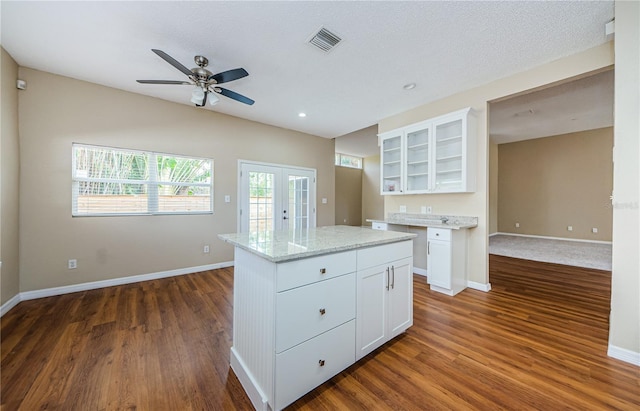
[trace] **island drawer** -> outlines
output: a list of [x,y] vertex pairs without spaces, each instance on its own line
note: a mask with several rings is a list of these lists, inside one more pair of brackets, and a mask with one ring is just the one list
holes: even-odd
[[383,264],[386,264],[394,260],[413,256],[413,243],[411,239],[406,241],[399,242],[378,246],[359,249],[357,251],[357,266],[359,270]]
[[276,353],[279,353],[328,330],[355,318],[356,302],[356,273],[352,273],[324,281],[278,293],[276,297]]
[[355,362],[355,319],[326,332],[291,349],[276,355],[275,396],[275,405],[274,409],[279,410],[286,406],[343,370]]
[[356,251],[347,251],[345,252],[325,255],[281,263],[277,264],[277,270],[276,291],[278,292],[324,280],[356,271]]

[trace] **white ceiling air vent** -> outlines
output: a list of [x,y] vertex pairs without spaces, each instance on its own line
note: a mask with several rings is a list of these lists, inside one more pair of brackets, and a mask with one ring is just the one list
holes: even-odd
[[308,41],[312,45],[316,47],[325,52],[328,52],[340,42],[341,38],[323,27],[321,27],[319,31],[312,36]]

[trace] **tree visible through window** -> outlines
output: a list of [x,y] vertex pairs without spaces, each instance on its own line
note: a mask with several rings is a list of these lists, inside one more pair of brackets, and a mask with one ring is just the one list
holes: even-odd
[[335,153],[335,165],[339,166],[362,169],[362,158],[344,154],[339,153]]
[[102,215],[190,213],[211,213],[213,209],[213,160],[168,154],[73,144],[72,193],[72,216]]

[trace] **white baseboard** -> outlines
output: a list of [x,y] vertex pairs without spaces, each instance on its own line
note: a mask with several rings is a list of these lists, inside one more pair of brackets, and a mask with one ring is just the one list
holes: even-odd
[[609,345],[607,355],[613,358],[638,366],[640,366],[640,352],[636,352],[622,348],[611,345]]
[[0,317],[2,316],[21,301],[41,298],[107,287],[133,283],[176,276],[211,270],[233,266],[233,261],[171,270],[153,273],[130,276],[98,281],[76,284],[30,291],[21,292],[6,303],[2,305],[0,312]]
[[489,283],[480,283],[471,281],[467,281],[467,287],[473,289],[488,292],[491,290],[491,284]]
[[413,267],[413,273],[416,274],[427,277],[427,270],[425,269],[419,268],[417,267]]
[[261,411],[268,411],[269,409],[268,399],[246,366],[240,355],[237,352],[233,346],[231,349],[230,365],[236,376],[241,383],[251,402],[255,409]]
[[3,315],[15,306],[21,301],[21,298],[20,293],[18,293],[6,302],[0,308],[0,317],[5,316]]
[[564,241],[581,242],[601,244],[607,244],[611,245],[613,243],[610,241],[605,241],[582,239],[568,238],[547,236],[531,235],[512,233],[500,232],[496,232],[488,236],[491,237],[497,235],[513,236],[520,237],[525,237],[542,239],[559,240]]

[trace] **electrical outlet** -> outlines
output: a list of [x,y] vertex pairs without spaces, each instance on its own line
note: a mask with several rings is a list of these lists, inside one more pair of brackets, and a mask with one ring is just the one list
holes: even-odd
[[76,269],[77,267],[77,260],[75,259],[71,259],[69,260],[68,261],[68,269]]
[[427,212],[427,207],[425,206],[421,206],[421,214],[426,214]]
[[206,254],[210,252],[210,246],[208,245],[204,245],[203,250],[204,253]]
[[408,212],[407,211],[407,209],[406,205],[400,205],[399,208],[399,212],[404,213]]
[[598,233],[598,228],[592,228],[592,233]]
[[427,214],[431,214],[432,212],[432,206],[427,206],[426,211]]
[[567,230],[569,231],[573,231],[573,227],[571,226],[567,226]]
[[515,224],[516,229],[517,228],[521,227],[520,226],[520,225],[517,221]]

